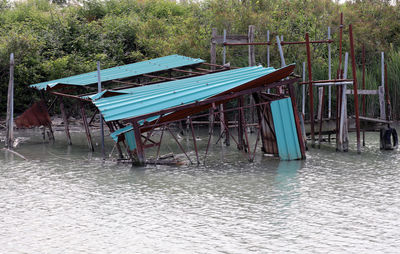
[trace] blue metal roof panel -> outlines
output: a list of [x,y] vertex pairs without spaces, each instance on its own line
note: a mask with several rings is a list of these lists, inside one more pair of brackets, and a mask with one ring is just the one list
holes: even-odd
[[[101,70],[101,82],[141,75],[170,69],[202,63],[206,61],[200,59],[196,59],[179,55],[172,55],[145,61],[130,64]],[[58,85],[68,85],[83,86],[97,83],[97,71],[96,71],[59,79],[30,85],[31,88],[35,88],[39,90],[45,90],[48,88],[52,88]]]
[[129,94],[103,98],[94,101],[94,103],[99,109],[106,121],[125,119],[145,114],[180,105],[187,104],[202,100],[224,92],[276,71],[273,67],[266,68],[258,66],[254,67],[248,67],[205,75],[186,79],[178,80],[140,87],[122,90],[129,93]]
[[271,102],[271,109],[275,131],[278,148],[279,155],[282,160],[293,160],[302,158],[299,141],[298,139],[294,117],[294,115],[291,100],[289,97],[284,99],[278,100]]

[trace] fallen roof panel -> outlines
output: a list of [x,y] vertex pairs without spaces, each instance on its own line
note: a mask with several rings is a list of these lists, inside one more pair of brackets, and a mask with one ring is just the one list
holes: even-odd
[[[204,60],[187,57],[179,55],[172,55],[130,64],[101,70],[101,80],[102,82],[142,75],[176,68],[198,64],[205,62]],[[85,86],[97,83],[97,71],[96,71],[59,79],[30,85],[30,87],[40,90],[46,90],[49,88],[54,88],[59,85]]]
[[229,91],[233,91],[243,85],[248,84],[262,77],[266,77],[263,82],[274,82],[289,75],[293,70],[294,66],[291,65],[282,69],[266,68],[260,66],[248,67],[211,74],[190,78],[128,89],[120,90],[129,94],[121,95],[94,100],[93,102],[99,109],[106,121],[120,120],[134,117],[181,105],[188,104],[208,98]]

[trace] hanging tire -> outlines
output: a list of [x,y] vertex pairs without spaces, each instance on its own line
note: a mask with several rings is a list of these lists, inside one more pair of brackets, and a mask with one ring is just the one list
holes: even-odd
[[383,150],[392,150],[397,149],[398,145],[398,137],[397,132],[395,128],[387,127],[385,127],[380,130],[380,149]]

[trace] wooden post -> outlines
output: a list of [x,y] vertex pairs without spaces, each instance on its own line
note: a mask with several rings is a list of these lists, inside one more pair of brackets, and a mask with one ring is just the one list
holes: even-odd
[[[302,114],[305,115],[305,103],[306,99],[305,86],[307,86],[303,84],[302,87]],[[305,82],[306,80],[305,72],[306,66],[305,68],[305,63],[304,61],[302,66],[303,68],[302,77],[302,81]]]
[[144,150],[141,138],[141,133],[137,122],[133,120],[132,124],[135,138],[136,145],[136,149],[138,161],[137,164],[142,166],[145,165],[145,157]]
[[[105,160],[105,148],[104,135],[104,131],[103,118],[101,112],[99,112],[100,127],[101,135],[101,148],[103,160]],[[98,85],[98,93],[101,93],[102,90],[101,85],[101,80],[100,65],[100,61],[97,61],[97,67]]]
[[69,126],[68,119],[66,114],[64,105],[63,100],[64,99],[60,96],[58,96],[59,101],[60,105],[60,110],[63,118],[64,126],[65,131],[68,143],[68,145],[72,145],[71,136],[70,137]]
[[[248,46],[249,60],[249,66],[254,66],[256,65],[255,56],[255,49],[254,45],[250,45]],[[248,41],[249,43],[253,43],[254,41],[254,33],[255,27],[254,25],[250,25],[249,27],[248,36]]]
[[238,129],[238,148],[239,150],[243,150],[244,146],[244,142],[243,137],[245,129],[244,131],[243,128],[243,123],[244,119],[242,118],[241,109],[242,108],[244,104],[244,100],[242,96],[238,98],[238,109],[239,107],[238,115],[238,123],[237,121]]
[[90,151],[94,151],[94,148],[92,142],[90,131],[88,126],[86,114],[84,106],[82,102],[80,100],[80,111],[81,109],[82,122],[84,126],[86,134],[88,144],[89,148]]
[[[340,126],[340,121],[341,115],[340,117],[341,109],[341,86],[336,86],[336,98],[337,96],[336,105],[336,149],[339,150],[341,145],[339,142],[340,138],[340,130],[339,132]],[[342,78],[341,74],[342,54],[342,41],[343,35],[342,37],[343,31],[343,13],[341,13],[340,16],[339,38],[339,64],[337,72],[337,78]]]
[[314,111],[313,106],[314,108],[313,99],[313,93],[312,76],[311,57],[310,46],[309,35],[307,32],[305,36],[306,43],[307,57],[308,71],[309,87],[310,107],[310,113],[311,133],[311,146],[314,147],[315,145],[314,123]]
[[390,98],[389,94],[389,90],[387,74],[387,64],[385,64],[384,66],[384,70],[385,88],[385,92],[387,111],[386,120],[388,120],[388,121],[392,119],[392,112]]
[[8,90],[7,106],[6,127],[6,134],[5,147],[11,149],[13,148],[13,141],[14,137],[13,132],[13,113],[14,101],[13,103],[14,97],[14,63],[15,65],[14,59],[14,55],[12,52],[10,55],[10,76]]

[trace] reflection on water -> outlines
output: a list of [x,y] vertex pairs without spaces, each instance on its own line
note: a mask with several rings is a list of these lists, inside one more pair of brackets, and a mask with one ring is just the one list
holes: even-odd
[[43,143],[38,134],[16,150],[30,160],[25,161],[13,154],[4,151],[0,153],[1,168],[0,177],[0,253],[189,253],[304,252],[397,253],[400,247],[400,179],[398,151],[388,152],[379,151],[377,133],[367,136],[368,145],[360,156],[354,152],[336,153],[333,148],[314,149],[308,152],[306,161],[281,161],[258,154],[254,163],[248,163],[234,147],[224,148],[222,156],[220,146],[212,146],[206,165],[173,167],[163,166],[150,166],[138,168],[102,161],[99,153],[87,153],[86,141],[81,134],[73,133],[73,147],[66,146],[62,133],[57,133],[57,140],[55,144]]

